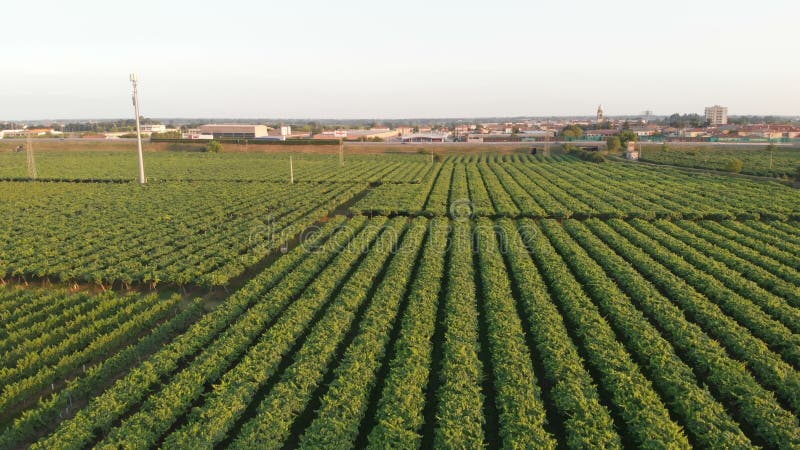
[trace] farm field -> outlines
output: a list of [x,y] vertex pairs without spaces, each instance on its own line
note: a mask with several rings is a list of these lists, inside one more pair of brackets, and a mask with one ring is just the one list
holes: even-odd
[[274,183],[188,182],[153,183],[143,186],[131,183],[35,183],[5,182],[0,197],[0,273],[25,280],[33,278],[103,284],[159,283],[164,282],[180,285],[191,283],[206,286],[224,285],[330,211],[333,205],[341,203],[365,188],[365,184]]
[[800,148],[792,147],[776,146],[773,155],[772,167],[770,170],[770,153],[764,145],[757,148],[724,148],[706,147],[698,148],[674,146],[665,151],[659,147],[645,146],[641,159],[644,161],[672,165],[725,171],[730,161],[737,159],[742,161],[742,173],[761,176],[797,178],[800,165]]
[[93,448],[242,449],[302,448],[800,448],[800,193],[785,185],[643,165],[582,162],[567,156],[491,155],[447,156],[434,162],[422,155],[353,157],[350,179],[334,174],[338,158],[305,156],[321,169],[293,185],[258,175],[284,170],[281,155],[219,155],[224,164],[170,154],[176,167],[209,174],[207,180],[154,182],[150,184],[0,181],[0,269],[8,286],[0,287],[0,448],[71,449]]
[[[289,156],[285,154],[231,153],[210,154],[203,152],[148,152],[146,156],[146,172],[150,182],[167,181],[209,181],[289,181]],[[393,156],[389,155],[348,155],[345,166],[340,167],[337,155],[294,154],[293,159],[295,180],[301,182],[337,181],[342,182],[371,181],[394,182],[418,182],[425,177],[431,169],[428,158],[422,155]],[[45,180],[97,180],[132,181],[136,179],[138,161],[128,152],[95,150],[91,151],[48,151],[35,153],[38,177]],[[0,152],[0,179],[15,180],[27,179],[26,153]]]
[[776,183],[761,183],[719,175],[689,174],[676,169],[614,164],[597,164],[574,161],[561,157],[538,157],[514,155],[500,157],[466,158],[451,157],[446,159],[437,174],[418,184],[397,186],[379,186],[350,209],[357,213],[391,214],[395,213],[437,215],[452,213],[485,216],[548,218],[677,218],[700,219],[750,218],[781,219],[800,217],[800,206],[796,190]]

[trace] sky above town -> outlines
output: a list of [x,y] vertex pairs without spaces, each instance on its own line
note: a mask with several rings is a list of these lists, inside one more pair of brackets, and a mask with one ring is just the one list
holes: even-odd
[[731,115],[756,114],[800,115],[800,27],[800,3],[796,0],[727,0],[653,2],[626,0],[550,2],[518,1],[301,1],[148,1],[131,2],[42,0],[37,2],[8,2],[1,7],[0,120],[115,118],[132,116],[129,72],[139,73],[141,114],[148,117],[259,118],[388,118],[589,115],[602,103],[607,115],[630,115],[651,109],[655,114],[702,113],[705,105],[727,105]]

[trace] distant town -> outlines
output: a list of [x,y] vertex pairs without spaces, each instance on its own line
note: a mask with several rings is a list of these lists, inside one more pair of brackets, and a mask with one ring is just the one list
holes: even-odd
[[[665,142],[683,141],[688,142],[753,143],[800,143],[800,118],[764,116],[728,116],[728,107],[717,105],[706,107],[703,114],[674,114],[667,116],[657,116],[648,111],[638,116],[607,116],[601,104],[592,116],[556,118],[468,119],[433,119],[370,121],[300,120],[291,121],[231,120],[154,119],[142,118],[141,133],[155,140],[282,140],[299,139],[402,143],[472,143],[476,144],[554,141],[604,141],[625,132],[640,141]],[[54,138],[107,139],[124,139],[135,138],[135,120],[88,120],[59,122],[41,121],[0,123],[0,139]]]

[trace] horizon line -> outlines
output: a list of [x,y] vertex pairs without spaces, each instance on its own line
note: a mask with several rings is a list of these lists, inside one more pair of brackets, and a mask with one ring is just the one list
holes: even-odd
[[[177,116],[150,116],[142,115],[143,118],[153,120],[224,120],[243,121],[248,120],[270,122],[291,121],[304,122],[327,121],[450,121],[464,121],[488,119],[524,119],[528,120],[551,119],[593,119],[596,115],[546,115],[472,116],[450,117],[446,116],[412,117],[365,117],[355,118],[333,117],[240,117],[208,116],[185,117]],[[77,117],[57,119],[52,118],[0,119],[0,122],[40,122],[49,121],[56,122],[79,121],[103,121],[134,120],[134,117]],[[678,113],[646,115],[642,114],[628,114],[604,115],[606,119],[621,118],[665,118],[675,114],[685,115],[689,114],[704,115],[699,113],[694,113],[676,112]],[[745,117],[772,117],[796,120],[800,118],[800,114],[768,114],[746,113],[744,114],[729,114],[728,118]]]

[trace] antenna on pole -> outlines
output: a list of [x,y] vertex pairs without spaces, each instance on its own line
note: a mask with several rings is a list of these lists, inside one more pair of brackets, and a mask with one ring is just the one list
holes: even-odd
[[140,125],[140,117],[138,95],[138,79],[135,73],[131,73],[130,78],[133,88],[133,97],[132,97],[135,113],[135,118],[137,138],[139,173],[139,184],[146,184],[146,179],[144,171],[143,155]]
[[293,184],[294,182],[293,169],[293,160],[291,154],[290,157],[290,184]]
[[28,175],[30,179],[35,180],[38,178],[38,175],[35,162],[31,133],[27,131],[26,136],[26,142],[27,146],[26,150],[27,158],[27,163]]

